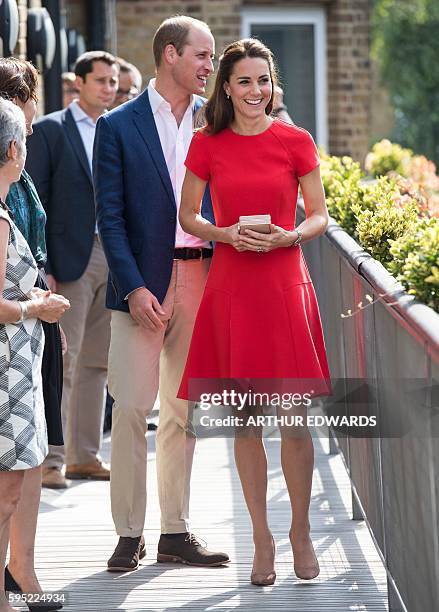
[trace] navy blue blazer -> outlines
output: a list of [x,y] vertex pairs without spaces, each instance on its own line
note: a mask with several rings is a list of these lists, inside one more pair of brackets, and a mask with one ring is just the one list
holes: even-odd
[[33,180],[47,214],[46,236],[48,257],[46,268],[47,273],[53,274],[58,281],[65,282],[75,281],[81,277],[90,259],[95,232],[95,210],[92,178],[88,160],[82,139],[70,110],[66,109],[45,116],[36,121],[33,127],[33,134],[28,138],[27,145],[28,150],[26,168]]
[[[172,186],[151,107],[147,89],[141,95],[99,118],[94,143],[93,173],[98,227],[110,270],[107,294],[107,308],[129,312],[125,297],[136,288],[146,286],[162,304],[169,285],[172,271],[177,217],[177,210]],[[213,222],[213,215],[209,191],[205,191],[202,208],[202,215]],[[196,111],[204,104],[204,99],[196,96]]]

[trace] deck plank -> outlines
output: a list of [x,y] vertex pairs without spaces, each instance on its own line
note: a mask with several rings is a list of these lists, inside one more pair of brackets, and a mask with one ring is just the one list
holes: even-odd
[[[202,439],[197,442],[193,471],[191,499],[191,524],[194,532],[208,542],[209,548],[227,551],[234,562],[227,568],[206,569],[156,563],[155,557],[159,531],[159,512],[155,472],[155,432],[149,432],[148,475],[148,506],[145,532],[147,555],[137,572],[119,575],[106,572],[106,562],[117,540],[112,523],[109,500],[109,483],[81,482],[62,492],[43,490],[36,553],[38,575],[46,590],[62,590],[68,593],[69,602],[65,609],[80,612],[117,611],[162,611],[177,608],[194,612],[201,610],[296,610],[303,612],[388,611],[386,574],[364,521],[351,521],[351,495],[349,481],[340,456],[326,453],[327,440],[314,439],[316,457],[310,514],[313,539],[321,567],[321,575],[312,582],[299,581],[292,572],[292,558],[288,535],[290,507],[279,461],[280,441],[269,437],[266,444],[269,461],[269,518],[277,546],[277,580],[275,586],[262,589],[249,585],[252,557],[251,529],[233,460],[233,442],[229,439]],[[109,456],[110,437],[104,441],[104,455]]]

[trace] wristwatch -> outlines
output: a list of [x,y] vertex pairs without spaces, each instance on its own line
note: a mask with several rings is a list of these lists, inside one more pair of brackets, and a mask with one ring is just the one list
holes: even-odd
[[292,243],[292,246],[296,246],[299,245],[302,240],[303,236],[302,231],[298,229],[293,230],[298,234],[298,235],[297,239]]

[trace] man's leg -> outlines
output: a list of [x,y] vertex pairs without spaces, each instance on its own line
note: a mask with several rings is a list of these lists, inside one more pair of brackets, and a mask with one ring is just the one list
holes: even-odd
[[84,472],[88,464],[91,478],[96,471],[96,477],[109,478],[108,469],[99,468],[99,453],[102,437],[102,425],[107,376],[108,355],[110,339],[110,313],[105,307],[105,300],[108,270],[104,252],[99,242],[96,238],[89,265],[89,272],[93,280],[94,298],[90,305],[85,325],[84,336],[77,366],[76,383],[71,395],[71,407],[69,428],[66,443],[66,461],[68,473],[74,477],[76,471],[79,473]]
[[196,261],[198,260],[184,261],[179,260],[174,263],[173,287],[173,313],[166,332],[160,365],[160,414],[157,435],[157,472],[159,495],[161,510],[161,533],[181,533],[189,531],[188,523],[190,475],[195,444],[195,438],[191,431],[187,432],[188,414],[188,402],[176,398],[187,357],[195,319],[204,289],[210,260]]
[[147,423],[146,419],[152,410],[157,395],[159,371],[159,359],[163,341],[164,330],[155,332],[141,328],[128,313],[114,311],[111,316],[111,337],[109,357],[109,390],[114,399],[111,444],[111,508],[117,534],[124,537],[139,537],[143,532],[146,505]]
[[[71,308],[62,316],[62,326],[67,338],[68,349],[63,359],[63,393],[61,409],[64,439],[66,443],[68,438],[72,405],[72,392],[75,387],[78,362],[82,347],[87,316],[94,297],[93,286],[93,279],[87,267],[83,275],[76,281],[58,284],[58,292],[70,300]],[[48,480],[47,486],[53,486],[49,483],[53,480],[51,473],[53,468],[58,475],[54,480],[54,487],[62,485],[60,471],[64,465],[65,446],[50,446],[48,455],[43,464],[43,483],[46,484],[46,476]]]
[[137,569],[139,560],[145,555],[145,545],[143,535],[146,508],[147,426],[146,419],[154,405],[158,389],[160,356],[167,324],[172,312],[169,290],[162,306],[166,314],[164,327],[156,332],[139,327],[127,312],[113,312],[111,318],[111,337],[109,357],[109,392],[114,397],[111,445],[111,481],[110,485],[112,514],[119,541],[113,554],[108,561],[108,571],[128,571]]
[[173,313],[166,332],[160,365],[160,416],[157,434],[157,470],[162,532],[159,542],[157,560],[161,562],[179,562],[200,566],[217,566],[229,562],[228,554],[220,552],[212,552],[203,547],[194,535],[189,532],[188,520],[190,475],[195,444],[195,438],[192,428],[188,422],[188,402],[176,398],[186,360],[195,319],[204,288],[210,260],[198,261],[174,261],[173,289],[174,293]]

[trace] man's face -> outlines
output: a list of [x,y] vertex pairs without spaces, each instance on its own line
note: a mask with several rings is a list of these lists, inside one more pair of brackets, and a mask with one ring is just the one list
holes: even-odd
[[65,108],[74,100],[79,99],[79,90],[77,87],[75,82],[63,82],[63,108]]
[[215,46],[213,36],[208,30],[195,27],[191,29],[181,55],[176,57],[171,69],[172,76],[177,85],[190,94],[194,94],[204,95],[206,86],[207,78],[214,72],[213,61]]
[[118,86],[118,80],[119,72],[116,64],[110,65],[102,61],[93,61],[93,71],[85,75],[85,80],[77,76],[76,83],[80,93],[79,98],[84,105],[101,112],[110,107],[115,97]]
[[140,93],[136,85],[135,75],[131,72],[121,71],[119,75],[119,85],[117,91],[116,96],[112,105],[112,108],[114,108],[129,100],[133,99],[135,97]]

